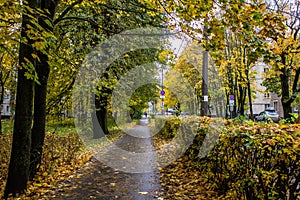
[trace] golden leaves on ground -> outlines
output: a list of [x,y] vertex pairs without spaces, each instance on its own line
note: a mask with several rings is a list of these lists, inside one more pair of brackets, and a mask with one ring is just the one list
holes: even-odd
[[[55,135],[56,134],[47,133],[43,152],[43,157],[40,169],[37,174],[34,180],[29,182],[28,187],[26,194],[19,198],[24,199],[39,199],[39,197],[45,195],[50,192],[56,186],[57,182],[63,180],[68,176],[75,170],[81,167],[86,161],[90,159],[90,155],[85,153],[81,151],[82,143],[80,139],[77,134],[69,134],[61,136]],[[1,188],[0,193],[1,197],[4,191],[8,168],[10,149],[11,139],[11,135],[4,135],[0,137],[0,158],[1,162],[0,167],[0,184]]]
[[193,199],[198,200],[203,199],[212,199],[217,194],[214,192],[209,190],[205,185],[203,174],[193,166],[191,160],[184,156],[165,168],[160,170],[161,175],[160,180],[161,185],[163,189],[164,199]]
[[0,136],[0,197],[1,197],[4,191],[5,187],[5,185],[8,173],[7,174],[9,162],[10,156],[10,150],[12,142],[12,135],[6,134],[4,134]]

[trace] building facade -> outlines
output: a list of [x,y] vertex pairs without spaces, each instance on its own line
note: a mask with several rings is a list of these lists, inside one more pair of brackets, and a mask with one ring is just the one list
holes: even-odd
[[10,91],[7,90],[5,93],[3,103],[1,109],[1,116],[2,120],[4,118],[8,118],[10,117],[12,113],[10,112],[12,112],[11,105],[10,101],[11,101]]
[[260,59],[257,63],[253,68],[253,71],[257,72],[256,73],[255,80],[255,84],[256,96],[253,100],[252,105],[253,112],[254,114],[258,114],[263,111],[267,108],[269,107],[273,107],[278,113],[280,117],[283,117],[283,108],[281,103],[281,99],[278,95],[274,93],[270,93],[266,91],[266,86],[265,88],[262,84],[264,79],[264,73],[267,73],[269,69],[268,65],[264,63],[262,59]]

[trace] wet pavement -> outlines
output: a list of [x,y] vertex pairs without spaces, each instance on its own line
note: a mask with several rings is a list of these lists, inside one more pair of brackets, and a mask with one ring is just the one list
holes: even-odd
[[56,192],[50,199],[94,199],[109,200],[113,199],[136,200],[144,200],[159,199],[159,192],[161,189],[159,182],[159,173],[156,166],[156,157],[149,128],[147,125],[147,119],[142,119],[135,127],[131,129],[123,136],[93,158],[82,168],[76,171],[72,178],[61,183]]

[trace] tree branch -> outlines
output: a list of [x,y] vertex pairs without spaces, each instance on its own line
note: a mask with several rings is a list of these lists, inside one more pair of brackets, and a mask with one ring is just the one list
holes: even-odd
[[[297,16],[289,12],[282,10],[277,10],[268,6],[267,5],[266,9],[271,11],[281,13],[286,14],[292,17],[294,17],[298,19],[300,19],[300,16]],[[257,5],[247,2],[244,3],[251,6],[255,6]],[[275,1],[276,4],[279,4],[277,3],[279,2]],[[279,8],[279,5],[276,6]]]
[[74,8],[75,5],[79,4],[84,0],[79,0],[77,1],[76,1],[66,8],[53,22],[54,26],[55,25],[61,21],[63,20],[63,19],[68,13],[70,11]]
[[292,90],[294,91],[292,92],[297,92],[297,88],[300,74],[300,66],[296,71],[294,80]]

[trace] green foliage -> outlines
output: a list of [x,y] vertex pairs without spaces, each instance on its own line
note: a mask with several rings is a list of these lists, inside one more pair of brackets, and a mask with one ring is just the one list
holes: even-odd
[[161,129],[157,135],[158,136],[165,139],[172,139],[176,134],[181,123],[181,119],[177,117],[173,116],[168,116],[170,117],[155,117],[155,128],[156,130]]
[[3,134],[11,134],[13,131],[13,121],[9,120],[2,120],[2,130]]
[[288,196],[288,199],[296,199],[299,195],[299,189],[297,189],[299,181],[300,151],[300,147],[298,142],[300,138],[299,126],[279,126],[275,124],[263,124],[251,126],[229,126],[221,133],[219,141],[212,151],[202,160],[196,165],[207,174],[207,180],[211,188],[218,191],[221,196],[232,199],[284,199]]
[[234,120],[234,123],[238,124],[242,124],[246,122],[248,122],[248,115],[244,114],[246,115],[239,115],[238,117],[234,118],[233,122]]
[[[78,71],[86,55],[89,53],[99,44],[110,37],[123,31],[146,26],[161,26],[163,16],[160,16],[160,11],[155,9],[150,8],[143,2],[135,0],[126,0],[116,1],[112,0],[106,1],[88,1],[84,0],[77,3],[74,7],[68,2],[62,1],[59,6],[54,24],[54,33],[57,38],[55,48],[51,49],[52,56],[50,60],[52,67],[51,73],[49,79],[49,94],[47,97],[47,112],[54,115],[58,115],[63,110],[69,110],[71,106],[72,87]],[[130,52],[117,59],[109,68],[108,72],[101,79],[99,83],[99,90],[97,94],[102,99],[101,103],[107,105],[107,100],[119,79],[127,72],[134,67],[145,63],[149,63],[153,62],[153,54],[150,49]]]
[[[203,176],[197,178],[206,178],[206,185],[209,189],[218,192],[219,199],[296,199],[300,197],[299,185],[300,179],[300,147],[299,143],[300,137],[300,124],[286,125],[280,125],[273,123],[256,123],[252,121],[243,121],[245,119],[240,119],[238,121],[228,120],[221,129],[217,129],[219,137],[218,141],[209,153],[204,157],[199,158],[199,152],[203,145],[204,138],[209,145],[213,143],[216,138],[212,137],[206,140],[207,134],[209,130],[214,129],[211,118],[197,118],[197,120],[193,119],[189,119],[190,123],[197,124],[198,130],[193,143],[186,152],[183,158],[194,165]],[[163,136],[170,137],[174,137],[177,132],[173,125],[167,125],[168,131],[164,130],[160,132]],[[244,122],[243,126],[240,120]],[[162,123],[162,120],[158,121]]]
[[46,126],[47,133],[48,132],[58,135],[64,135],[72,133],[72,134],[77,132],[76,131],[73,118],[66,118],[68,119],[57,121],[51,121],[49,120]]
[[281,119],[279,122],[279,124],[292,124],[296,122],[299,118],[298,114],[296,113],[290,113],[290,118]]
[[[209,129],[209,124],[211,123],[211,119],[207,117],[198,117],[197,116],[196,121],[198,125],[196,135],[194,140],[192,144],[188,149],[185,154],[186,157],[194,163],[195,161],[196,163],[199,153],[200,149],[206,136],[206,134]],[[212,144],[213,141],[209,141],[211,140],[207,141],[208,144]],[[195,121],[193,120],[191,121],[191,117],[189,120],[190,122]]]

